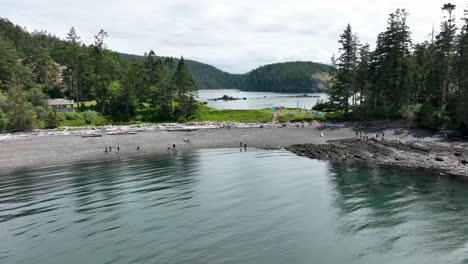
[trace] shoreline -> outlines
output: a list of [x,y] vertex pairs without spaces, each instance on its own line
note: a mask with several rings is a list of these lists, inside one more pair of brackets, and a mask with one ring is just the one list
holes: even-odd
[[[22,135],[13,139],[0,141],[0,170],[20,169],[35,166],[51,166],[63,163],[95,161],[114,159],[127,156],[146,155],[168,155],[167,148],[175,144],[178,151],[182,152],[200,149],[227,148],[239,148],[239,143],[247,144],[248,149],[284,149],[299,155],[334,162],[341,161],[337,158],[308,154],[318,146],[329,146],[335,142],[356,141],[355,135],[357,127],[337,126],[324,127],[318,126],[306,126],[305,128],[292,126],[282,128],[270,124],[262,128],[244,124],[232,123],[234,128],[216,127],[192,130],[180,130],[160,129],[146,130],[129,134],[104,134],[105,127],[93,128],[93,131],[101,131],[102,137],[80,137],[81,133],[75,133],[66,135],[56,134],[54,130],[48,131],[55,133],[49,134],[46,130],[42,136],[35,133],[21,133]],[[419,129],[367,128],[362,130],[368,133],[384,132],[389,141],[402,142],[402,144],[409,144],[416,141],[433,146],[439,146],[446,149],[455,145],[466,149],[465,143],[451,142],[453,143],[442,142],[435,134],[428,131]],[[384,162],[373,159],[369,162],[358,160],[354,161],[363,163],[381,165],[389,165],[401,167],[410,167],[396,162]],[[168,128],[181,127],[177,123],[163,126]],[[112,153],[105,153],[105,146],[112,146]],[[299,151],[297,146],[306,147],[307,151]],[[362,145],[353,145],[357,150],[362,149]],[[91,128],[82,128],[81,131],[87,132]],[[462,176],[468,176],[468,172],[462,171]],[[120,153],[116,154],[117,147],[121,148]],[[325,137],[320,137],[323,132]],[[189,143],[183,141],[189,139]],[[136,150],[139,145],[140,151]]]
[[334,163],[351,164],[356,164],[426,171],[430,173],[442,176],[453,176],[468,179],[468,144],[464,142],[421,141],[412,141],[404,142],[397,140],[383,140],[373,139],[366,141],[355,138],[331,140],[324,144],[296,144],[290,146],[286,149],[298,155],[314,159],[330,161]]

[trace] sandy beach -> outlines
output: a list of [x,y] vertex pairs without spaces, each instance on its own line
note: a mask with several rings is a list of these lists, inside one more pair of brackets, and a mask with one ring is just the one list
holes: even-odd
[[[294,144],[303,144],[307,143],[320,144],[325,143],[329,140],[349,138],[355,137],[355,130],[351,127],[322,128],[314,127],[290,127],[282,128],[278,127],[258,128],[222,128],[191,131],[155,131],[139,132],[135,134],[113,135],[104,135],[100,137],[88,137],[84,138],[78,135],[64,135],[36,136],[32,134],[12,140],[3,140],[0,144],[0,160],[2,169],[11,169],[32,166],[50,165],[73,161],[88,161],[102,159],[112,159],[127,155],[164,154],[168,154],[167,148],[175,144],[179,152],[189,151],[195,149],[218,148],[239,148],[239,142],[245,143],[249,149],[271,147],[287,147]],[[404,141],[414,140],[415,131],[399,129],[385,129],[386,137]],[[112,153],[105,153],[105,146],[112,146]],[[325,137],[320,137],[323,131]],[[426,140],[433,140],[429,136]],[[117,147],[121,149],[117,154]],[[141,150],[136,150],[139,145]],[[189,139],[189,143],[183,141]]]

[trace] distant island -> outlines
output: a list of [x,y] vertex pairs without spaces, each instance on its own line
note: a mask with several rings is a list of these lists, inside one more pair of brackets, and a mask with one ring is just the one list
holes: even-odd
[[[247,91],[258,91],[288,93],[310,93],[325,92],[329,87],[331,66],[325,64],[308,61],[300,61],[276,63],[262,66],[243,74],[234,74],[223,71],[213,66],[193,60],[186,60],[187,67],[193,75],[194,80],[196,81],[200,89],[237,89]],[[169,68],[173,70],[178,62],[177,58],[165,58]],[[144,59],[143,56],[129,54],[119,53],[122,58],[131,59]]]

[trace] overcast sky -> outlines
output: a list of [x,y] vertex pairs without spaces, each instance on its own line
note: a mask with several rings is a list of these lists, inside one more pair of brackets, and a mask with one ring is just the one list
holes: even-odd
[[[399,8],[404,8],[410,13],[409,24],[415,41],[421,41],[428,38],[433,24],[437,27],[443,18],[441,7],[448,0],[355,0],[288,0],[246,0],[82,0],[0,0],[0,17],[5,17],[29,30],[42,29],[63,38],[73,25],[86,44],[92,44],[92,36],[102,28],[110,34],[106,42],[110,49],[122,52],[142,55],[146,51],[153,49],[159,55],[189,58],[210,64],[228,72],[239,73],[245,72],[264,64],[295,60],[308,60],[327,63],[338,47],[337,39],[343,28],[350,23],[363,42],[375,43],[376,35],[385,29],[388,14]],[[456,15],[458,22],[467,6],[468,0],[455,0],[450,2],[457,5]]]

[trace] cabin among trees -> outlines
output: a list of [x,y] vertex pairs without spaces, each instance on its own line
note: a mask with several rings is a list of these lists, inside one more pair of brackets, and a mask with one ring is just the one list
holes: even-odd
[[69,100],[61,98],[57,99],[48,99],[47,101],[49,106],[57,111],[62,112],[70,112],[74,111],[74,100]]

